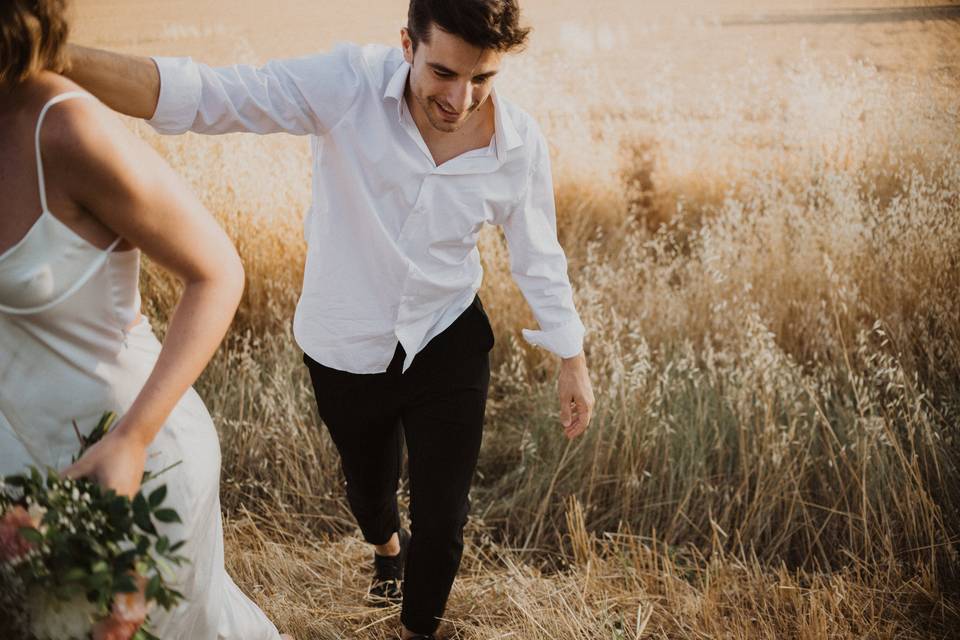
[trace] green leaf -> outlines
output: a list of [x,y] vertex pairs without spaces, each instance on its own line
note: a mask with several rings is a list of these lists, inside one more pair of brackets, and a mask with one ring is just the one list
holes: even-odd
[[115,525],[127,517],[128,517],[131,506],[129,499],[125,497],[114,494],[105,496],[106,504],[105,510],[108,516],[110,523]]
[[115,587],[118,592],[129,593],[134,593],[138,591],[138,587],[132,576],[128,574],[124,574],[117,579],[115,583]]
[[96,427],[90,433],[83,443],[81,449],[81,454],[90,448],[98,442],[111,430],[115,423],[117,417],[115,413],[111,412],[105,412],[102,416]]
[[147,631],[145,627],[141,627],[133,637],[132,640],[162,640],[148,631]]
[[101,592],[109,590],[113,583],[113,575],[108,572],[104,573],[95,573],[91,575],[87,581],[90,590]]
[[148,533],[156,535],[156,530],[150,518],[150,507],[142,493],[138,493],[133,500],[133,512],[135,524],[142,530]]
[[165,523],[181,523],[182,521],[177,513],[174,509],[166,508],[157,510],[154,514],[154,517],[159,521]]
[[31,480],[25,476],[21,475],[11,475],[4,478],[5,484],[15,487],[22,488],[26,486]]
[[128,549],[117,556],[114,562],[115,566],[117,566],[126,569],[132,566],[138,555],[137,549]]
[[164,500],[167,494],[167,485],[162,485],[152,492],[149,497],[149,505],[153,508],[158,507]]
[[66,572],[63,577],[64,582],[83,582],[88,578],[88,573],[83,568],[75,567]]
[[145,597],[147,601],[156,600],[158,594],[162,586],[161,583],[161,579],[159,574],[154,574],[148,582],[145,592]]
[[68,583],[68,584],[60,586],[58,590],[62,595],[64,599],[71,599],[80,595],[86,591],[86,586],[78,583]]
[[20,527],[19,532],[20,536],[30,543],[37,545],[42,544],[44,540],[44,536],[37,530],[31,527]]

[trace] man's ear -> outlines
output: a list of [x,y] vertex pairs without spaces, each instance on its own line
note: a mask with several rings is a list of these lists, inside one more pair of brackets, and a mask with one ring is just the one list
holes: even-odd
[[401,30],[401,44],[404,57],[407,63],[413,65],[414,48],[413,41],[407,28],[403,27]]

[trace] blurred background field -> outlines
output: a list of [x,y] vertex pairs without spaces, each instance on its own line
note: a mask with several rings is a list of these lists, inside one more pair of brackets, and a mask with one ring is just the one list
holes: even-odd
[[[960,3],[801,0],[522,1],[535,32],[528,52],[510,59],[498,90],[539,118],[552,144],[560,234],[588,335],[586,347],[598,401],[594,425],[584,438],[568,444],[557,426],[556,359],[521,342],[519,329],[535,325],[509,274],[507,250],[497,229],[487,228],[480,243],[486,272],[481,293],[497,332],[491,398],[464,565],[449,606],[447,633],[463,639],[812,638],[960,638]],[[302,214],[310,200],[308,141],[286,136],[164,137],[129,121],[184,177],[229,230],[247,266],[247,291],[233,330],[198,386],[221,431],[229,564],[238,581],[285,630],[303,638],[392,638],[399,611],[363,608],[368,557],[344,502],[336,453],[319,423],[290,326],[303,272]],[[339,3],[315,1],[75,0],[75,42],[135,53],[191,56],[213,64],[250,63],[326,49],[339,40],[394,43],[407,10],[404,0]],[[148,264],[143,276],[144,305],[161,331],[177,290],[169,277]]]

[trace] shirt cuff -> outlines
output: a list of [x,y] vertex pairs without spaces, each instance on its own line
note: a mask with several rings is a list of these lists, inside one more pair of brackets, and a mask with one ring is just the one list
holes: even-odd
[[152,118],[147,121],[157,132],[165,134],[179,134],[190,130],[196,118],[202,94],[202,83],[198,66],[189,58],[154,57],[160,76],[160,93],[156,110]]
[[581,321],[578,317],[573,320],[559,327],[545,331],[541,330],[537,331],[526,329],[522,329],[522,335],[530,344],[542,347],[563,358],[570,358],[582,353],[585,329]]

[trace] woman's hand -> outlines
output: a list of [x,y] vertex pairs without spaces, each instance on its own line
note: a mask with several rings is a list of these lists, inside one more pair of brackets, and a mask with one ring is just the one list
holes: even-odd
[[78,461],[64,471],[64,476],[74,479],[85,477],[95,481],[105,488],[113,489],[120,495],[133,497],[140,489],[146,458],[146,447],[136,438],[116,429],[114,429],[84,453]]

